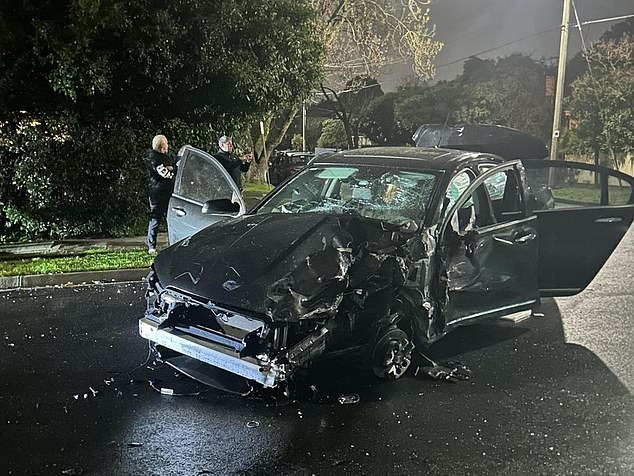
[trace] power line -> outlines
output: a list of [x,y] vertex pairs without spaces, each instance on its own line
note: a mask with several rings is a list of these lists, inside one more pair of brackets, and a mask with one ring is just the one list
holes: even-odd
[[[439,65],[435,68],[442,68],[456,64],[466,60],[472,57],[492,52],[506,47],[513,44],[547,33],[549,33],[560,30],[561,26],[557,26],[552,28],[535,33],[531,35],[516,39],[494,47],[474,53],[456,60]],[[625,19],[634,18],[634,14],[620,16],[593,20],[578,23],[572,26],[581,30],[581,26],[607,22],[617,21]]]
[[531,35],[510,41],[498,46],[474,53],[462,58],[440,65],[436,66],[438,68],[449,66],[460,62],[475,56],[495,51],[516,43],[547,33],[553,32],[559,30],[561,26],[557,26],[559,27],[552,28],[535,33]]

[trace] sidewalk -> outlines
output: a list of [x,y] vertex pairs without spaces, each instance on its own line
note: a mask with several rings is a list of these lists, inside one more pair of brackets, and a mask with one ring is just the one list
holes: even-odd
[[[0,259],[16,259],[41,256],[46,256],[65,255],[84,252],[94,248],[123,249],[144,248],[146,236],[139,236],[137,237],[93,239],[77,239],[28,243],[0,244]],[[161,249],[167,247],[167,233],[160,233],[158,237],[158,245]]]
[[[145,236],[108,239],[96,239],[66,240],[43,242],[0,245],[0,259],[17,259],[39,257],[51,257],[75,254],[98,248],[105,248],[113,250],[141,248],[145,248]],[[98,282],[139,281],[145,278],[149,271],[146,267],[141,269],[122,269],[98,271],[90,271],[70,273],[44,274],[0,277],[0,290],[7,289],[63,285],[86,284]],[[160,233],[158,239],[159,250],[168,246],[166,233]]]

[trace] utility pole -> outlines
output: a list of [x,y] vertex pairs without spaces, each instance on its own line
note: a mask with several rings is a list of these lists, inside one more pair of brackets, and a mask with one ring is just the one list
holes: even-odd
[[564,91],[565,74],[568,44],[570,9],[570,0],[564,0],[563,5],[563,10],[559,54],[557,73],[557,78],[555,96],[554,111],[552,133],[552,139],[550,153],[550,160],[557,160],[557,151],[560,134],[560,126],[562,110],[562,103]]

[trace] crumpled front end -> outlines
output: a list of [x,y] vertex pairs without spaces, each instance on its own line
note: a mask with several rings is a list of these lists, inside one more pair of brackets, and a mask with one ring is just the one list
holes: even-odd
[[148,277],[147,311],[139,323],[139,334],[154,344],[260,384],[265,387],[276,387],[286,381],[295,370],[323,353],[328,330],[324,327],[306,323],[301,330],[304,336],[291,346],[287,344],[300,329],[291,329],[289,325],[278,325],[265,318],[251,316],[216,305],[211,302],[170,289],[162,289],[153,271]]
[[[219,226],[206,229],[220,236],[198,235],[185,245],[174,245],[161,262],[158,258],[148,279],[148,308],[139,325],[141,335],[158,346],[267,387],[281,387],[299,367],[305,366],[326,352],[372,349],[384,334],[399,326],[408,332],[426,326],[408,322],[415,317],[411,310],[422,307],[421,285],[426,285],[426,247],[416,230],[375,220],[352,217],[314,216],[301,218],[312,225],[293,235],[275,233],[273,220],[280,220],[278,216],[248,218],[232,224],[231,240],[218,232]],[[255,245],[245,237],[255,236],[253,228],[259,228],[259,237],[275,236],[267,248],[273,250],[263,258],[260,253],[246,255]],[[236,287],[225,287],[226,275],[236,275]],[[199,269],[193,277],[183,276],[187,257],[187,269]],[[219,248],[223,238],[231,247]],[[217,248],[210,252],[208,243],[214,243]],[[401,303],[398,311],[393,307],[396,302]]]

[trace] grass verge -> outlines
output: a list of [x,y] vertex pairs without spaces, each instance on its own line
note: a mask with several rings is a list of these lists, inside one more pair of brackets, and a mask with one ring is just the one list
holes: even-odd
[[[153,257],[144,249],[113,250],[105,249],[93,249],[81,254],[58,256],[50,256],[5,260],[0,260],[0,277],[42,274],[56,274],[60,273],[150,267]],[[274,188],[268,184],[245,183],[243,194],[245,201],[251,206]],[[146,223],[146,217],[139,221],[137,234],[141,234],[145,231]]]
[[0,276],[11,276],[41,274],[53,274],[71,272],[91,271],[149,267],[153,260],[153,256],[149,255],[145,249],[118,250],[96,249],[81,255],[48,257],[38,257],[34,258],[0,261]]
[[243,198],[247,204],[247,208],[249,208],[262,198],[271,190],[275,187],[267,184],[249,183],[245,183],[243,191]]

